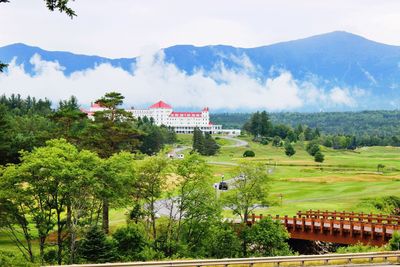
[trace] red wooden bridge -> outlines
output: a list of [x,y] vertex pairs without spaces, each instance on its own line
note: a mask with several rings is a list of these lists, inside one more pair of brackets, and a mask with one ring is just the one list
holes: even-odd
[[[290,217],[286,216],[282,217],[278,215],[272,218],[279,221],[286,227],[292,238],[297,239],[331,242],[342,244],[353,244],[362,243],[366,245],[382,246],[387,243],[395,231],[400,231],[400,216],[357,213],[352,212],[322,211],[310,211],[303,212],[299,211],[296,216]],[[246,224],[251,225],[264,217],[261,215],[257,216],[253,214],[248,220]]]

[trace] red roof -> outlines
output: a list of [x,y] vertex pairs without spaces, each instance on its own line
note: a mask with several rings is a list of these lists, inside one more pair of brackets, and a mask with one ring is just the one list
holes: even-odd
[[93,108],[101,108],[102,106],[100,104],[96,103],[92,103],[91,106]]
[[172,107],[166,103],[162,101],[160,101],[150,106],[149,109],[154,109],[158,108],[165,109],[172,109]]
[[171,117],[201,117],[202,113],[200,112],[175,112],[175,111],[170,114]]

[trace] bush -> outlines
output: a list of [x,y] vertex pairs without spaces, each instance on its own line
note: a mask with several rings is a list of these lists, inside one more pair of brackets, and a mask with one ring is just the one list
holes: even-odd
[[255,155],[254,151],[250,150],[246,150],[243,154],[243,157],[255,157]]
[[262,145],[268,145],[269,144],[269,140],[266,138],[262,138],[260,142]]
[[389,242],[388,244],[388,248],[393,251],[395,251],[400,250],[400,232],[396,231],[395,231],[392,236],[392,237]]
[[292,254],[288,243],[287,242],[290,236],[286,229],[282,226],[280,222],[272,220],[271,218],[265,218],[260,221],[244,233],[244,238],[246,238],[247,248],[251,256],[283,256]]
[[116,245],[117,251],[119,256],[121,256],[126,260],[145,260],[139,254],[145,249],[148,244],[143,229],[140,229],[138,225],[134,224],[131,224],[125,227],[118,228],[113,235],[114,240],[116,241]]
[[286,142],[285,145],[285,154],[289,157],[293,156],[296,152],[294,148],[291,144],[290,142]]
[[24,258],[19,256],[15,256],[15,254],[10,252],[0,251],[0,266],[9,267],[15,266],[28,267],[39,266],[39,265],[29,262]]
[[324,160],[324,155],[319,151],[315,153],[314,158],[315,162],[317,162],[322,163]]
[[241,248],[240,241],[236,233],[230,224],[226,223],[222,223],[212,227],[211,232],[209,238],[206,242],[207,254],[206,252],[207,257],[212,258],[232,258],[240,256]]
[[339,247],[336,251],[336,253],[344,254],[349,253],[357,253],[370,252],[374,252],[382,250],[380,247],[364,245],[362,243],[358,243],[355,245],[347,246],[343,247]]
[[94,263],[101,263],[110,262],[114,261],[117,257],[115,251],[115,245],[112,241],[108,239],[102,230],[96,226],[92,226],[87,232],[83,240],[79,242],[78,248],[78,252],[81,258],[85,259],[87,262]]
[[311,156],[315,156],[316,153],[320,151],[320,148],[318,143],[315,142],[311,142],[307,144],[306,150]]
[[272,141],[272,145],[276,147],[281,147],[282,145],[282,141],[281,137],[277,136],[275,136]]

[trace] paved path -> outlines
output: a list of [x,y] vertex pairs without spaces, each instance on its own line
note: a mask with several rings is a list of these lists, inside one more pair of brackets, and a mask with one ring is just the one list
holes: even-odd
[[218,136],[222,139],[224,139],[236,142],[235,144],[231,145],[226,145],[222,147],[240,147],[247,146],[248,144],[248,142],[240,139],[229,136]]

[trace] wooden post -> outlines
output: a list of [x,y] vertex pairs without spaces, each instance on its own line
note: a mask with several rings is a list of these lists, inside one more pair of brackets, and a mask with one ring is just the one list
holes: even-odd
[[350,230],[349,228],[350,237],[353,237],[354,225],[354,224],[351,220],[350,222]]
[[333,221],[334,220],[330,220],[330,224],[329,229],[331,235],[333,235],[334,228]]
[[320,223],[320,232],[322,235],[324,231],[324,227],[325,221],[324,219],[319,219]]
[[373,240],[375,237],[375,226],[372,222],[370,227],[371,229],[371,239]]
[[288,215],[285,215],[284,218],[284,224],[287,229],[288,227]]
[[315,224],[314,226],[315,222],[315,219],[313,218],[311,218],[311,225],[310,230],[311,228],[311,233],[314,233],[315,229],[314,231],[315,228]]
[[264,219],[263,218],[263,214],[260,214],[260,220]]
[[343,221],[341,218],[340,222],[339,229],[340,236],[343,236],[343,230],[344,224],[343,226]]
[[297,225],[297,217],[295,216],[293,216],[293,231],[296,231]]
[[386,225],[382,224],[382,241],[384,242],[386,238],[386,231],[387,233]]
[[364,225],[365,224],[361,223],[360,228],[360,238],[363,239],[364,237],[364,233],[365,235],[364,230]]
[[301,228],[302,232],[305,232],[305,219],[303,216],[301,219]]

